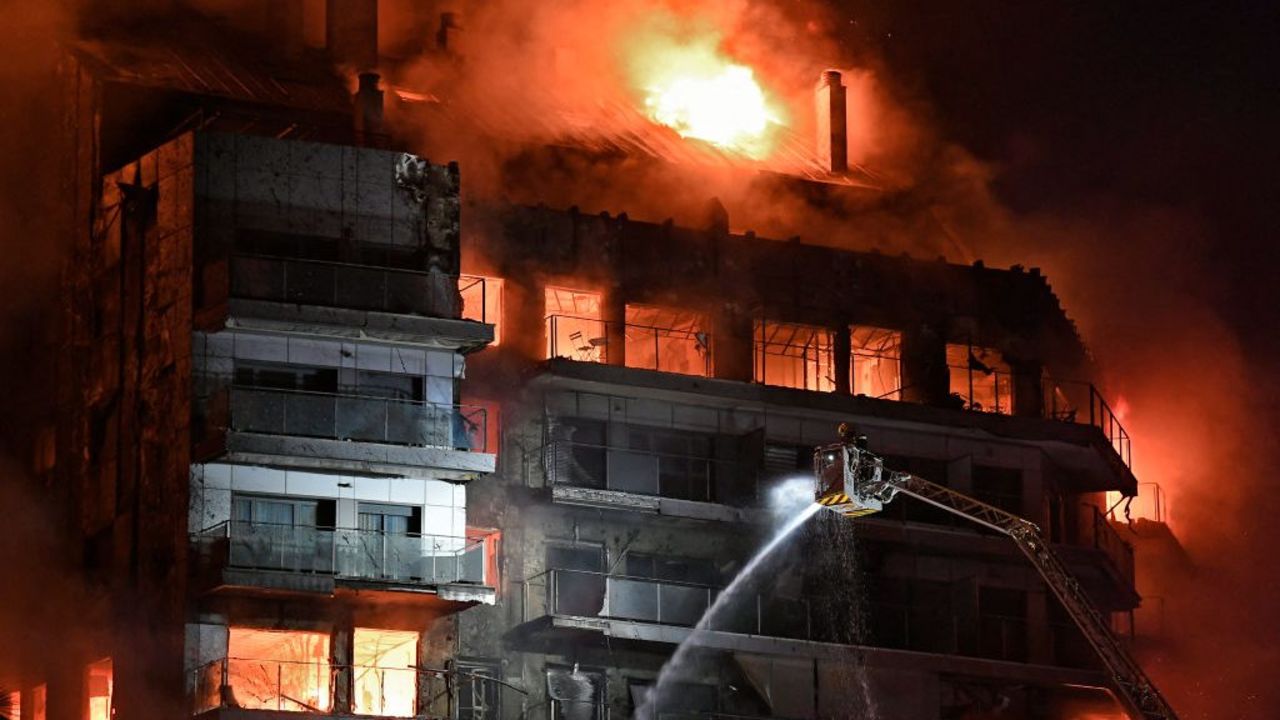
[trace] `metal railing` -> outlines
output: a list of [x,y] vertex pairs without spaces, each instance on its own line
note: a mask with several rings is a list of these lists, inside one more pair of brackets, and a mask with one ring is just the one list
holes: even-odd
[[921,607],[888,603],[872,603],[869,610],[874,645],[885,647],[922,652],[979,657],[990,659],[1018,661],[1025,660],[1028,652],[1028,622],[1022,618],[988,615],[980,615],[975,618],[965,619],[949,612],[940,612]]
[[256,254],[236,253],[231,258],[230,289],[232,297],[249,299],[437,317],[457,317],[460,306],[457,277],[439,273],[319,260],[301,259]]
[[1045,378],[1043,382],[1044,398],[1043,408],[1046,417],[1064,422],[1087,424],[1099,428],[1125,465],[1131,467],[1131,441],[1128,433],[1094,384],[1081,381],[1062,381]]
[[1092,548],[1100,551],[1110,560],[1122,577],[1132,584],[1134,580],[1135,563],[1133,549],[1112,526],[1104,513],[1095,506],[1087,503],[1081,503],[1075,526],[1068,535],[1067,539],[1070,544]]
[[[206,419],[217,425],[221,419],[226,428],[237,431],[426,447],[437,447],[476,452],[487,452],[487,415],[484,407],[437,404],[420,401],[359,395],[227,385],[208,391]],[[224,401],[227,407],[217,408]]]
[[189,687],[192,715],[221,707],[318,713],[327,714],[333,706],[334,677],[336,668],[328,662],[314,662],[237,658],[222,658],[197,667],[192,671]]
[[486,577],[485,541],[451,536],[387,533],[367,530],[288,525],[243,521],[226,521],[194,535],[200,554],[210,563],[236,569],[261,570],[416,584],[462,583],[483,584],[494,579]]
[[[551,615],[608,618],[691,628],[697,623],[723,588],[701,584],[578,570],[550,569],[521,582],[522,616],[524,621]],[[807,602],[755,593],[743,595],[717,613],[717,620],[706,628],[715,631],[810,640],[812,634],[810,609]]]
[[548,343],[548,358],[560,357],[583,362],[607,363],[610,357],[610,343],[622,342],[626,367],[681,374],[709,377],[712,373],[711,359],[712,339],[708,332],[697,328],[668,328],[606,321],[598,319],[564,315],[550,315],[545,318]]
[[754,503],[757,498],[756,471],[739,462],[699,456],[681,455],[554,440],[530,456],[541,461],[540,473],[531,468],[526,474],[532,486],[566,485],[610,490],[688,500],[737,504]]
[[492,292],[497,291],[489,287],[489,278],[481,276],[463,274],[458,277],[458,291],[462,304],[460,312],[461,317],[484,323],[497,324],[501,318],[489,318],[488,311]]

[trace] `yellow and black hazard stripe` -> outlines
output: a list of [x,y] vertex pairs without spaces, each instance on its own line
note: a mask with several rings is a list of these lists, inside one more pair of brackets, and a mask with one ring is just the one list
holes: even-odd
[[833,493],[818,500],[819,504],[826,506],[841,505],[851,503],[851,500],[847,494],[843,493]]

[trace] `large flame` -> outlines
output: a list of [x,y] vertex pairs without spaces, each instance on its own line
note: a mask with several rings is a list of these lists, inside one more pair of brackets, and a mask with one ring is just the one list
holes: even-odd
[[774,132],[781,123],[780,116],[764,87],[758,82],[752,69],[729,58],[717,48],[718,37],[708,35],[691,41],[679,42],[667,38],[650,36],[633,46],[629,59],[633,80],[643,97],[644,109],[651,119],[674,130],[683,137],[699,139],[726,150],[757,159],[767,156],[773,146]]

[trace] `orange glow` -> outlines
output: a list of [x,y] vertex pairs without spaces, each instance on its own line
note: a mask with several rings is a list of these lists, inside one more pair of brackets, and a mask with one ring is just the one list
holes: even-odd
[[472,275],[460,275],[459,280],[459,291],[463,304],[461,318],[494,325],[494,338],[490,346],[498,346],[501,342],[502,319],[503,309],[502,301],[504,281],[500,278]]
[[628,60],[632,81],[643,97],[644,110],[653,121],[671,128],[681,136],[705,141],[721,149],[755,159],[762,159],[770,153],[775,142],[774,131],[783,124],[777,104],[758,81],[753,70],[721,52],[718,35],[708,32],[699,37],[683,40],[657,33],[647,33],[631,45]]
[[332,703],[329,634],[319,632],[266,630],[241,627],[230,627],[228,640],[227,683],[237,705],[242,708],[300,712],[328,712]]
[[600,293],[547,286],[545,290],[545,315],[547,322],[547,358],[563,357],[584,362],[606,362],[605,350],[607,341],[605,326],[602,320],[602,299]]
[[89,665],[86,671],[86,676],[88,688],[87,720],[110,720],[114,716],[113,699],[113,663],[111,658],[106,658]]
[[417,687],[417,673],[415,669],[417,662],[418,632],[362,628],[356,628],[354,633],[353,708],[356,714],[398,717],[410,717],[415,714]]

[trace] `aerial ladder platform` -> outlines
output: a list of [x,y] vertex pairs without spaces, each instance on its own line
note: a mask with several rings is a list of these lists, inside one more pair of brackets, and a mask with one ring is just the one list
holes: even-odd
[[841,431],[842,442],[816,449],[814,467],[818,485],[815,501],[831,510],[850,517],[858,517],[878,512],[899,493],[910,496],[999,532],[1010,538],[1036,569],[1083,634],[1101,661],[1118,699],[1134,720],[1176,720],[1177,716],[1166,700],[1110,629],[1107,621],[1042,537],[1039,527],[1025,519],[914,475],[885,468],[882,458],[866,450],[866,438],[854,435],[843,425]]

